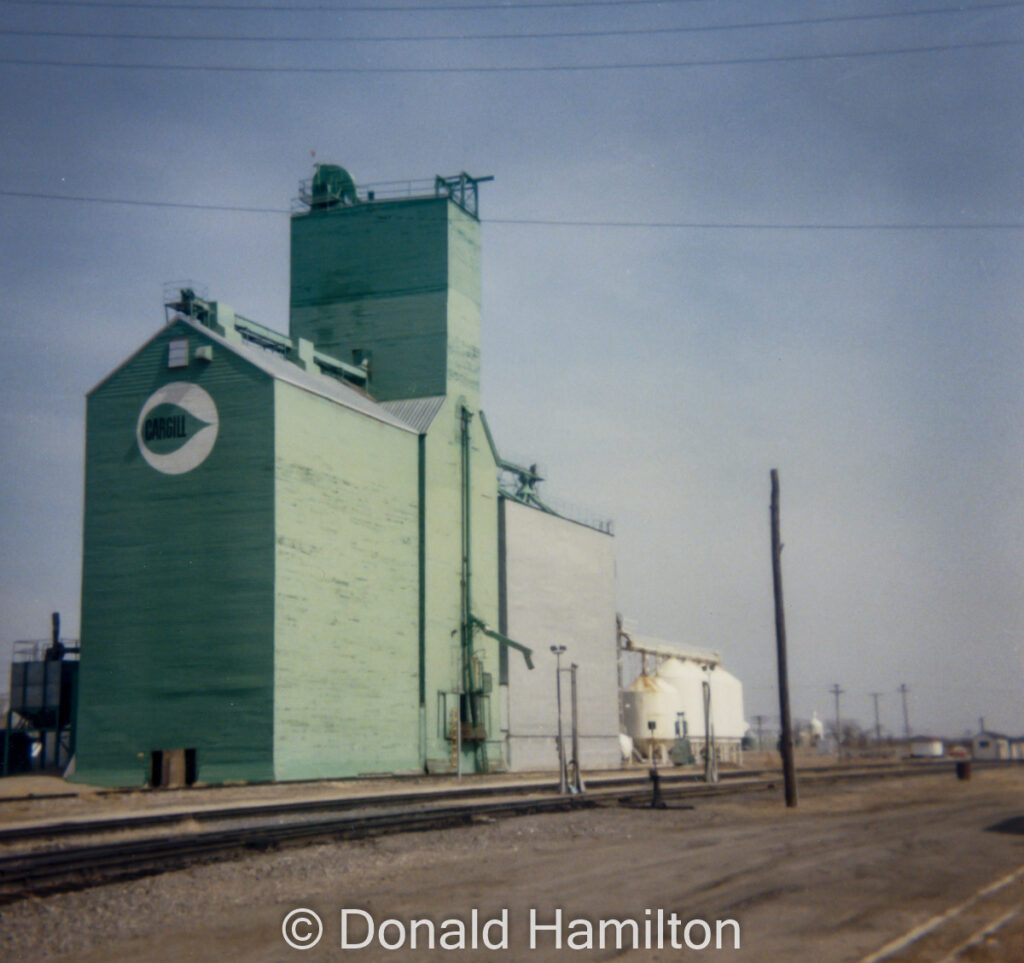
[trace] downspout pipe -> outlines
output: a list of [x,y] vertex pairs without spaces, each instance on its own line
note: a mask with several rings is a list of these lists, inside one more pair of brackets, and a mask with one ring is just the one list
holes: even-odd
[[418,436],[418,658],[419,684],[419,726],[420,762],[425,769],[427,754],[426,717],[426,521],[426,435],[422,434]]
[[[467,719],[473,728],[475,736],[480,724],[473,680],[472,576],[471,555],[471,446],[470,427],[472,414],[463,401],[460,405],[460,438],[462,477],[462,613],[461,624],[463,697],[466,701]],[[474,740],[477,771],[484,772],[488,769],[485,743]],[[462,718],[460,705],[460,727]]]
[[471,621],[472,601],[472,578],[470,550],[471,543],[470,510],[470,426],[472,414],[463,403],[460,408],[461,498],[462,542],[462,617],[461,621],[462,665],[462,688],[469,702],[471,721],[475,722],[471,696],[472,688],[472,634],[473,630]]

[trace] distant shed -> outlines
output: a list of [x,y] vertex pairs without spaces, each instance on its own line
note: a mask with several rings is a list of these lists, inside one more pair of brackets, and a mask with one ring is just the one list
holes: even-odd
[[934,736],[916,736],[911,740],[910,747],[910,756],[913,758],[942,758],[945,754],[945,746],[942,739],[935,737]]
[[1004,734],[987,731],[981,731],[972,738],[972,755],[974,759],[997,760],[1007,760],[1011,758],[1011,738]]

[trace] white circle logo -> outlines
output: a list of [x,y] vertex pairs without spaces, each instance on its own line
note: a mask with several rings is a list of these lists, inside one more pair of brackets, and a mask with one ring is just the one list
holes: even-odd
[[212,451],[218,434],[219,420],[216,405],[207,391],[197,385],[186,382],[173,382],[160,388],[147,399],[139,415],[136,431],[139,450],[148,464],[161,473],[175,475],[186,473],[199,466]]

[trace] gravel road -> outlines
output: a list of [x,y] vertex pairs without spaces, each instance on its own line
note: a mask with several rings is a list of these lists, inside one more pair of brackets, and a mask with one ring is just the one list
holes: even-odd
[[[471,827],[262,853],[127,883],[0,906],[0,960],[120,961],[433,960],[734,960],[822,963],[856,961],[1024,865],[1024,799],[1024,767],[999,770],[976,770],[971,781],[959,782],[950,774],[804,789],[797,810],[785,810],[778,793],[716,798],[661,811],[615,808],[480,822]],[[1024,885],[1020,877],[1000,894],[1007,923],[965,953],[964,960],[1024,960],[1021,921]],[[299,907],[314,910],[324,921],[320,944],[304,952],[284,943],[281,921]],[[500,949],[441,949],[441,936],[454,945],[477,909],[479,941],[486,921],[495,920],[486,934]],[[341,948],[343,909],[363,911],[348,914],[350,943],[366,937],[366,915],[373,921],[375,936],[364,950]],[[315,923],[299,916],[289,932],[298,943],[313,936]],[[410,949],[411,920],[433,923],[435,949],[424,949],[430,925],[418,926],[418,948]],[[561,909],[561,949],[554,930],[536,928],[531,950],[531,910],[538,925],[553,925]],[[716,922],[728,920],[720,929],[725,948],[715,950]],[[692,948],[710,935],[711,945],[703,951]],[[634,923],[641,948],[631,948]],[[731,948],[738,928],[741,949]],[[603,920],[606,946],[598,945]]]

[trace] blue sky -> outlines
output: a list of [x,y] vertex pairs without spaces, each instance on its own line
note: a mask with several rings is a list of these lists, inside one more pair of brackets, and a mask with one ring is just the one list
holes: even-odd
[[[868,0],[683,0],[530,4],[343,3],[102,4],[0,2],[0,290],[4,294],[0,435],[0,643],[47,635],[50,611],[60,609],[68,636],[78,635],[84,394],[161,325],[164,284],[188,278],[250,318],[287,330],[288,218],[286,212],[315,159],[345,164],[360,185],[465,172],[496,177],[481,188],[484,254],[484,407],[501,449],[542,462],[547,494],[615,519],[620,608],[645,633],[719,650],[746,687],[748,717],[777,714],[768,522],[769,469],[781,471],[784,574],[795,714],[831,713],[830,685],[844,686],[844,714],[871,726],[876,690],[885,728],[902,730],[897,685],[908,684],[913,729],[957,735],[977,724],[1024,733],[1024,343],[1020,321],[1024,256],[1024,3],[906,4]],[[25,35],[29,33],[122,34],[122,39]]]

